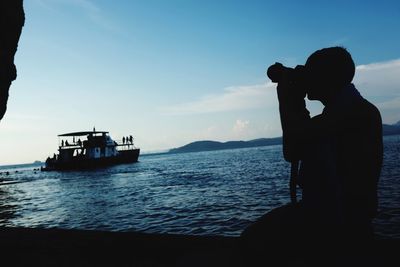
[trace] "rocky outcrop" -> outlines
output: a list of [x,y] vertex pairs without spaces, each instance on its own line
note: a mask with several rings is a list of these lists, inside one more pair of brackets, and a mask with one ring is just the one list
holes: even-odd
[[7,103],[11,82],[16,79],[17,76],[16,67],[14,63],[14,57],[17,50],[18,43],[24,22],[25,19],[23,7],[23,0],[1,0],[0,3],[0,120],[2,119],[6,111]]

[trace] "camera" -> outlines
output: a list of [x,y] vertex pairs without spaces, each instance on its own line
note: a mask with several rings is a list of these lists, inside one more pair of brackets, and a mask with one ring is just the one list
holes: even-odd
[[283,66],[282,64],[277,62],[269,67],[267,71],[267,75],[271,80],[272,82],[277,83],[281,82],[285,78],[289,80],[289,82],[291,82],[300,85],[304,85],[306,79],[305,66],[301,65],[297,65],[295,68],[291,68]]

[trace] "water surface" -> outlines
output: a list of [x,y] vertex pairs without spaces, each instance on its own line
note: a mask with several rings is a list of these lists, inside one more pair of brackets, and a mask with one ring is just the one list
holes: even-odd
[[[250,223],[273,208],[289,202],[288,177],[290,165],[282,159],[282,145],[263,147],[205,152],[141,156],[138,163],[122,165],[91,171],[46,172],[34,171],[34,166],[0,167],[0,226],[49,227],[119,231],[137,231],[151,233],[166,233],[212,235],[238,236]],[[380,213],[374,223],[377,233],[383,237],[400,238],[400,176],[399,172],[400,136],[384,137],[385,149],[384,164],[379,187],[380,205]],[[5,171],[11,172],[6,176]]]

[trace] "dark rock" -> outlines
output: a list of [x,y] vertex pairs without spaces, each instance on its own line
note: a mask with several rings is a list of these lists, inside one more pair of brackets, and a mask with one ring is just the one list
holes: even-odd
[[16,79],[17,75],[16,67],[14,64],[14,57],[17,50],[18,43],[24,22],[25,18],[23,8],[23,0],[2,0],[0,3],[0,75],[0,120],[2,119],[6,111],[8,97],[9,95],[9,89],[12,81]]

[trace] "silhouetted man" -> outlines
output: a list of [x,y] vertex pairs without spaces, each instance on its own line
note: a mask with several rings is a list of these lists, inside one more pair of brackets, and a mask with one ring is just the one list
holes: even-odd
[[23,0],[2,0],[0,3],[0,120],[2,119],[6,111],[9,89],[12,81],[15,80],[17,75],[14,63],[14,56],[16,52],[19,39],[24,22]]
[[[363,98],[351,82],[355,73],[355,64],[346,49],[339,47],[332,47],[316,51],[307,60],[305,65],[290,69],[277,64],[274,65],[272,80],[279,83],[277,88],[283,136],[283,147],[285,160],[294,163],[300,161],[298,184],[302,190],[302,200],[297,204],[293,204],[278,208],[266,214],[243,232],[242,239],[251,244],[267,244],[271,241],[295,242],[295,240],[308,239],[312,242],[327,241],[356,241],[369,240],[373,234],[371,222],[377,211],[377,185],[381,169],[383,153],[382,142],[382,127],[380,114],[376,107]],[[325,107],[321,115],[310,118],[304,99],[307,94],[308,100],[319,100]]]

